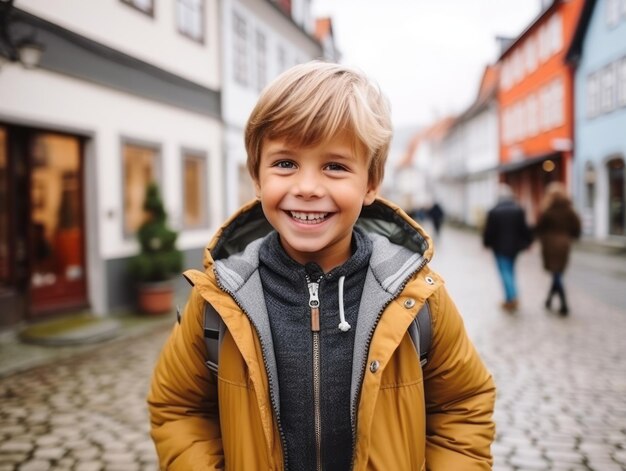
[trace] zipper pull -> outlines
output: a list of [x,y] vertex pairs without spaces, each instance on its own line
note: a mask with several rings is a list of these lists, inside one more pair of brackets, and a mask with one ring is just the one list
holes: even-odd
[[319,313],[319,282],[311,282],[307,275],[307,283],[309,291],[309,306],[311,310],[311,330],[314,332],[320,332]]

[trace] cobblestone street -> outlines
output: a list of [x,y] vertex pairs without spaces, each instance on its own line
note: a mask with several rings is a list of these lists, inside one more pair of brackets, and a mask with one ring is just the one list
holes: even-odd
[[[626,265],[623,258],[579,252],[574,253],[564,281],[570,297],[571,316],[564,318],[543,309],[543,301],[550,280],[540,267],[537,245],[519,259],[518,275],[522,306],[516,314],[508,314],[499,309],[501,290],[491,253],[483,250],[476,234],[445,227],[432,266],[446,278],[448,288],[466,320],[468,330],[496,380],[499,395],[496,408],[497,440],[493,447],[496,471],[564,470],[626,471]],[[113,471],[156,470],[154,446],[149,437],[145,398],[154,361],[169,329],[158,328],[153,335],[111,343],[85,354],[0,379],[0,471],[29,470]]]
[[114,471],[157,470],[155,450],[148,434],[149,427],[145,399],[152,367],[166,335],[166,330],[152,336],[115,343],[78,357],[35,369],[0,380],[0,470],[63,470],[86,471],[109,470]]

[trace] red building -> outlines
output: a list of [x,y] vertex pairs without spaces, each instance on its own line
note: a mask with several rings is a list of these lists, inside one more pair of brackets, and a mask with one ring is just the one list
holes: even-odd
[[554,0],[506,49],[500,57],[501,77],[498,98],[500,109],[500,168],[501,180],[511,184],[523,204],[529,211],[529,217],[532,221],[537,213],[540,200],[546,185],[553,180],[563,181],[568,187],[571,179],[571,161],[573,153],[573,71],[564,59],[573,37],[584,2],[583,0]]

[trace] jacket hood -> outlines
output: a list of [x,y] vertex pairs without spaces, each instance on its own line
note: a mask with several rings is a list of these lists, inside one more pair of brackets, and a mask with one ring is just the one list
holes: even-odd
[[[378,198],[370,205],[364,206],[356,224],[367,232],[382,235],[394,244],[399,245],[419,255],[430,262],[434,253],[431,239],[417,222],[412,219],[398,206],[382,198]],[[203,263],[206,270],[217,260],[224,259],[241,252],[253,241],[264,237],[274,230],[265,217],[259,200],[253,200],[244,206],[230,217],[221,227],[206,247]]]

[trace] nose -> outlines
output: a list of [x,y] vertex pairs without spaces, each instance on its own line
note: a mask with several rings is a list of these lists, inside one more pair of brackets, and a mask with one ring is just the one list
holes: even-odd
[[323,177],[313,170],[304,170],[299,173],[297,179],[294,183],[293,190],[294,195],[304,199],[317,198],[323,196],[325,189],[324,191]]

